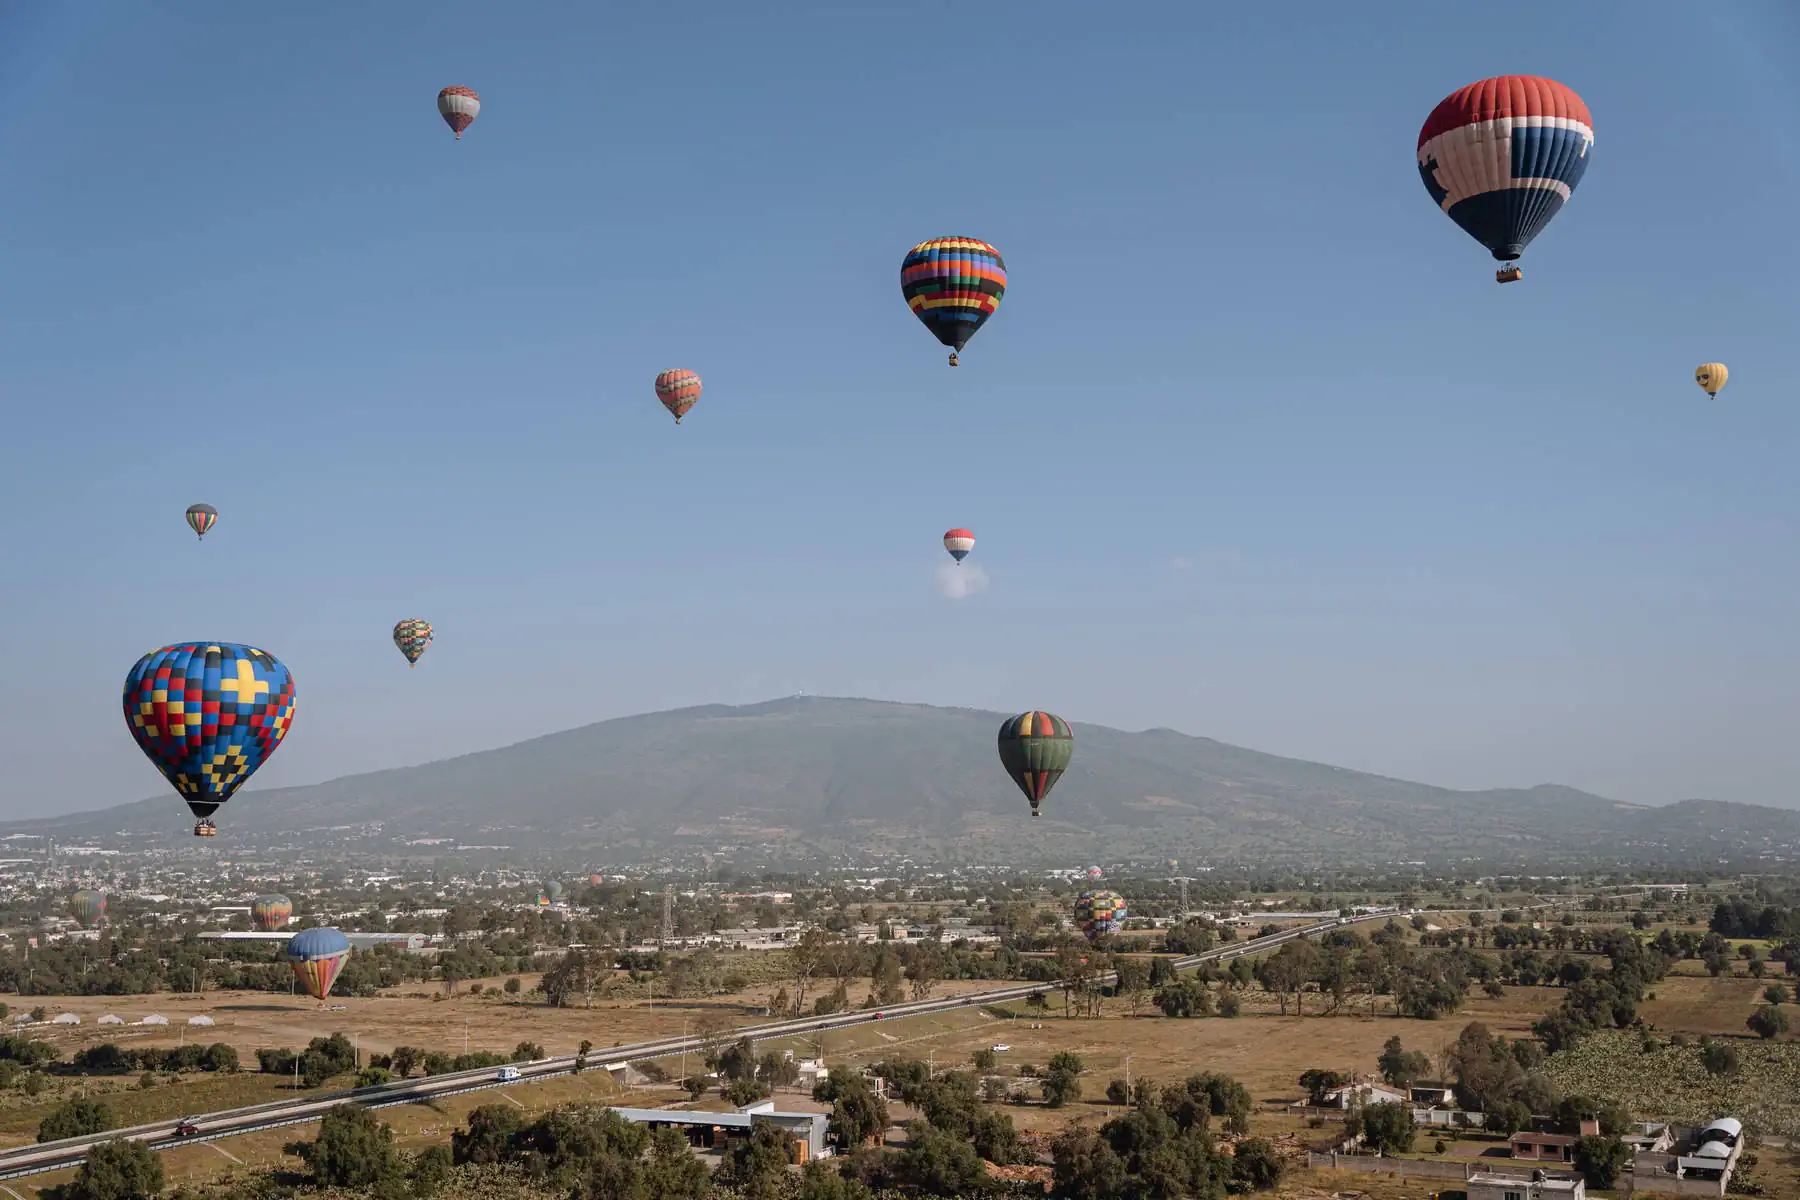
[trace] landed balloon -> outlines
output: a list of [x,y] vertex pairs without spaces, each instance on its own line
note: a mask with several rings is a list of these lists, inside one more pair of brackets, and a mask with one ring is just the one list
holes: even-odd
[[1029,801],[1033,818],[1039,817],[1041,803],[1064,773],[1072,758],[1073,737],[1071,727],[1060,717],[1041,711],[1030,711],[1004,721],[998,733],[998,752],[1004,768]]
[[69,902],[70,913],[82,929],[94,928],[105,915],[107,904],[105,894],[85,889],[77,891],[71,895]]
[[305,930],[294,936],[287,944],[286,955],[301,986],[315,999],[324,1000],[352,950],[347,938],[336,928],[323,927]]
[[564,893],[564,885],[559,881],[553,880],[546,883],[543,890],[550,903],[554,904],[560,901]]
[[296,696],[292,673],[271,654],[251,646],[228,643],[190,642],[171,645],[144,655],[126,677],[122,700],[125,721],[141,750],[163,774],[199,820],[196,836],[213,836],[211,817],[268,759],[286,736],[294,715]]
[[480,98],[474,90],[463,86],[451,86],[441,90],[437,98],[437,108],[444,121],[453,130],[457,141],[477,118],[481,107]]
[[1729,377],[1729,371],[1724,363],[1706,363],[1697,368],[1695,374],[1696,383],[1711,397],[1715,397],[1725,387]]
[[393,641],[407,660],[410,666],[415,665],[432,641],[434,628],[426,621],[419,619],[406,619],[397,623],[392,632]]
[[1006,267],[998,251],[987,242],[965,237],[943,237],[919,243],[904,257],[901,274],[902,294],[912,312],[943,345],[950,347],[949,366],[957,366],[959,352],[997,309],[1007,287]]
[[974,536],[970,530],[962,528],[954,528],[944,533],[943,542],[946,550],[959,564],[972,551],[975,541]]
[[293,906],[288,897],[276,894],[256,896],[251,907],[251,921],[256,930],[263,932],[274,932],[286,927],[293,916]]
[[204,539],[205,534],[217,523],[218,515],[216,508],[209,504],[201,503],[188,506],[184,517],[188,524],[196,533],[198,538]]
[[1121,931],[1128,916],[1127,904],[1123,897],[1112,891],[1087,891],[1080,894],[1075,904],[1074,917],[1083,934],[1092,939],[1104,934],[1117,933]]
[[673,416],[678,426],[683,416],[694,407],[701,394],[702,384],[699,376],[692,371],[683,369],[670,369],[662,372],[655,378],[654,387],[658,399]]
[[[1587,170],[1594,134],[1592,118],[1580,96],[1563,84],[1538,76],[1515,75],[1484,79],[1456,91],[1439,103],[1423,124],[1418,138],[1417,161],[1420,177],[1437,206],[1502,263],[1513,263],[1570,198]],[[1515,266],[1496,273],[1501,283],[1517,279],[1520,274]]]

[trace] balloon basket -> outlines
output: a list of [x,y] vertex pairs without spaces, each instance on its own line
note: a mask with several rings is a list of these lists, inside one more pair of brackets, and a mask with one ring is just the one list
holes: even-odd
[[1522,277],[1522,270],[1515,266],[1497,270],[1495,275],[1497,283],[1505,283],[1519,281]]

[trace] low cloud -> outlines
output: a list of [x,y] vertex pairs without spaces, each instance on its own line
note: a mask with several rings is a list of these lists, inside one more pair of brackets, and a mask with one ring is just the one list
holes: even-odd
[[936,570],[936,585],[941,596],[952,599],[961,599],[986,590],[989,582],[988,577],[980,565],[966,562],[959,564],[943,564]]

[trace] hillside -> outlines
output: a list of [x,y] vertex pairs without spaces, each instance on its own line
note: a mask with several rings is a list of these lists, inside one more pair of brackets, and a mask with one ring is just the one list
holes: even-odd
[[[743,847],[766,843],[821,849],[903,850],[978,859],[1142,854],[1205,861],[1388,860],[1477,856],[1485,860],[1566,861],[1575,856],[1661,861],[1755,853],[1800,841],[1800,812],[1695,801],[1663,808],[1624,804],[1564,787],[1459,792],[1270,755],[1161,729],[1135,733],[1077,724],[1075,761],[1036,823],[996,760],[995,733],[1003,714],[867,700],[799,697],[740,707],[706,706],[611,720],[484,752],[300,788],[245,792],[221,814],[226,833],[252,838],[381,822],[379,841],[437,836],[526,847],[615,848],[620,855],[649,846]],[[99,812],[8,826],[67,838],[184,830],[173,795]]]

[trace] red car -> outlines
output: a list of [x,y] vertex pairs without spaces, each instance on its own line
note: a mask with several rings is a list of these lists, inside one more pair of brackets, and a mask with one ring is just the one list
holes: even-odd
[[878,1011],[874,1013],[872,1019],[880,1019],[884,1016],[883,1012]]
[[174,1137],[183,1138],[197,1134],[199,1130],[197,1123],[188,1117],[178,1120],[174,1130]]

